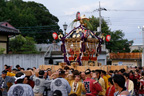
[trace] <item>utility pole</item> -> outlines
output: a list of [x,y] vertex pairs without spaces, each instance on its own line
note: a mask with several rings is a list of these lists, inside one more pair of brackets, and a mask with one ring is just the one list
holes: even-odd
[[142,36],[143,46],[142,59],[142,68],[144,65],[144,25],[142,28]]
[[[100,30],[98,30],[100,33],[100,38],[102,35],[102,29],[101,31],[102,20],[101,11],[103,10],[107,11],[105,8],[101,8],[100,4],[100,0],[99,3],[99,10],[98,8],[99,14],[99,28],[98,29]],[[104,42],[104,49],[106,49],[105,43],[105,39]]]
[[99,14],[99,28],[100,36],[102,36],[101,27],[101,23],[102,25],[101,21],[102,23],[101,18],[101,13],[102,9],[101,11],[100,0],[99,3],[99,10],[98,8]]
[[142,67],[144,67],[144,26],[140,27],[140,26],[137,27],[140,29],[142,29],[142,41],[143,45],[142,43],[142,50],[143,48],[142,53]]

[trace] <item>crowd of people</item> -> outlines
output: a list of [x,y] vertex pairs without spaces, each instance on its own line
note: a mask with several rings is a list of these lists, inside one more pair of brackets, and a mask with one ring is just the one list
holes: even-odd
[[[111,70],[107,72],[103,70],[92,70],[88,69],[83,72],[74,69],[67,66],[66,65],[63,69],[61,68],[57,69],[59,70],[51,70],[53,69],[49,68],[46,70],[41,70],[35,67],[31,68],[27,68],[27,70],[26,70],[18,65],[16,65],[16,69],[12,69],[12,67],[7,65],[5,65],[5,69],[2,71],[0,79],[0,96],[144,96],[144,71],[142,67],[136,67],[132,69],[128,70],[123,69],[117,70]],[[32,74],[27,74],[30,73]]]

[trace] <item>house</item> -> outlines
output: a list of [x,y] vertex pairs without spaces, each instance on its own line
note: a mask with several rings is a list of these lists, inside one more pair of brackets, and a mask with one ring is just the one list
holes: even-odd
[[131,52],[136,49],[137,50],[142,50],[144,46],[142,45],[134,45],[130,46],[130,48]]
[[15,28],[7,22],[0,22],[0,49],[3,48],[5,49],[4,54],[6,54],[10,51],[8,50],[9,48],[9,37],[12,36],[20,34],[19,30]]
[[137,66],[141,66],[141,63],[142,53],[110,53],[110,58],[112,61],[112,65],[125,65],[131,67]]

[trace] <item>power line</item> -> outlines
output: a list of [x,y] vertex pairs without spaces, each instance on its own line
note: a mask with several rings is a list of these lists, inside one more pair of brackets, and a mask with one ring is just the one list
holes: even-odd
[[137,12],[141,11],[144,12],[144,10],[127,10],[115,9],[107,9],[107,11],[122,11],[133,12]]

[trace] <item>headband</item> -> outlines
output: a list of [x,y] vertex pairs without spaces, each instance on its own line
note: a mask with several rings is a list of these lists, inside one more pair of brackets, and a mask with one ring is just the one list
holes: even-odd
[[24,79],[26,75],[25,74],[19,77],[13,77],[15,78],[15,82],[20,79]]

